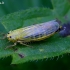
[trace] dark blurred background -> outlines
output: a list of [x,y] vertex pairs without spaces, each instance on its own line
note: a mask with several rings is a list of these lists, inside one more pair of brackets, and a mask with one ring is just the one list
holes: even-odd
[[52,5],[50,0],[0,0],[0,2],[4,2],[4,4],[1,4],[0,7],[0,17],[7,14],[15,12],[21,10],[23,10],[36,7],[48,7],[52,8]]
[[[70,70],[70,55],[68,54],[66,54],[58,57],[46,59],[41,60],[37,61],[39,60],[34,61],[30,61],[22,64],[17,64],[19,65],[13,64],[11,66],[12,57],[11,56],[9,57],[0,59],[0,70],[10,70],[8,69],[13,70],[32,70],[30,69],[35,70],[61,70],[65,69],[66,70]],[[4,4],[0,4],[0,18],[5,15],[18,11],[27,9],[31,8],[44,7],[52,8],[51,0],[0,0],[0,2],[4,2]]]

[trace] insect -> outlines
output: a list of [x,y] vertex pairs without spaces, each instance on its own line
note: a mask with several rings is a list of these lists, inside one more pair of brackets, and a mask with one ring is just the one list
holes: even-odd
[[[18,43],[28,46],[26,43],[25,45],[25,43],[33,41],[39,41],[47,38],[53,35],[59,28],[60,27],[58,22],[56,20],[52,20],[47,22],[42,23],[29,26],[22,28],[17,29],[12,31],[9,31],[8,35],[7,33],[7,39],[15,44],[12,44],[14,45],[8,46],[10,47],[14,46]],[[7,47],[7,48],[8,48],[8,47]]]
[[59,33],[61,37],[65,37],[70,35],[70,22],[67,22],[65,25],[64,23]]

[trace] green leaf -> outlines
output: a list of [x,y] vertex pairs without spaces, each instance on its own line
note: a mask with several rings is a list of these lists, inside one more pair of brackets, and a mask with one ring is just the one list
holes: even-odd
[[69,11],[70,5],[70,4],[68,0],[50,0],[52,1],[53,9],[54,10],[52,10],[54,15],[57,16],[63,16]]
[[[70,51],[70,38],[69,37],[65,38],[58,37],[58,35],[55,35],[43,41],[37,43],[29,44],[35,48],[24,47],[26,48],[21,48],[15,52],[17,54],[13,54],[13,59],[12,64],[16,63],[16,64],[29,61],[29,60],[33,61],[34,60],[43,59],[53,57],[61,55],[65,53],[69,53]],[[20,53],[23,57],[24,58],[19,57],[18,53],[19,55]]]
[[[16,12],[3,17],[2,19],[1,17],[1,24],[3,24],[3,25],[7,31],[14,29],[16,29],[22,27],[23,27],[24,20],[33,18],[42,17],[48,16],[52,14],[51,10],[46,8],[39,8],[41,9],[37,8],[35,9],[34,7],[34,9],[30,9],[23,11],[25,10],[17,12]],[[13,24],[13,25],[12,26],[12,24]],[[14,26],[14,27],[13,28],[13,26]]]
[[[69,37],[63,38],[60,37],[58,33],[55,34],[51,37],[47,39],[37,42],[31,43],[28,44],[34,47],[33,48],[24,46],[19,44],[18,44],[14,47],[18,48],[18,49],[14,51],[13,49],[5,49],[7,50],[3,49],[7,46],[11,45],[12,43],[7,40],[8,39],[0,40],[0,52],[1,50],[0,54],[0,58],[2,57],[6,57],[10,55],[13,57],[12,62],[12,64],[16,64],[25,62],[30,61],[32,61],[40,59],[48,58],[58,56],[63,54],[66,53],[70,52],[70,45],[69,43],[70,39]],[[13,13],[3,17],[3,18],[0,19],[0,23],[4,26],[5,30],[5,32],[9,32],[8,31],[23,27],[28,26],[34,24],[36,24],[46,22],[52,20],[53,20],[57,17],[53,16],[53,15],[51,10],[46,8],[36,8],[38,9],[34,8],[36,9],[30,9],[26,10]],[[2,36],[0,36],[0,37],[4,37]]]
[[65,19],[68,21],[70,21],[70,8],[69,10],[65,16]]

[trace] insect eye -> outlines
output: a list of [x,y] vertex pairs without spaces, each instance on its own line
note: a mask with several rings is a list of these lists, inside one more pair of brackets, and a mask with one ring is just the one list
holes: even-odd
[[9,34],[9,33],[8,32],[8,34]]
[[11,36],[8,38],[13,38]]

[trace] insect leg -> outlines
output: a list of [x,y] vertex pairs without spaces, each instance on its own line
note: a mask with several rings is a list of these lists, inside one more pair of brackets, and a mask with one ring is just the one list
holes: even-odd
[[21,44],[32,48],[32,46],[28,45],[22,41],[19,41],[17,42]]
[[5,49],[10,48],[14,46],[16,46],[17,43],[14,43],[14,44],[6,47]]

